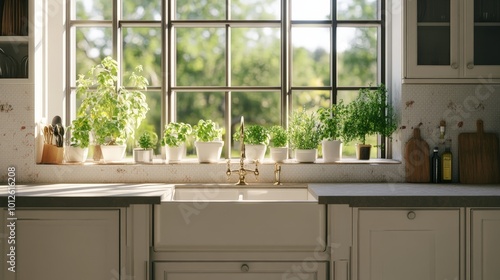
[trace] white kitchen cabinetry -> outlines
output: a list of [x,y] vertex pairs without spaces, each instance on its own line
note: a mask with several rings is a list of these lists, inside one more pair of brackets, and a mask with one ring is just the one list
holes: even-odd
[[470,256],[469,271],[467,279],[496,280],[500,278],[500,210],[492,210],[472,209],[470,212],[471,225],[470,232],[469,254]]
[[406,2],[405,16],[406,14],[405,29],[406,69],[405,78],[411,79],[415,78],[419,79],[424,78],[433,79],[462,78],[479,79],[500,78],[500,35],[500,2],[496,0],[410,0]]
[[155,280],[183,280],[187,279],[192,280],[280,280],[292,279],[311,280],[327,280],[327,267],[326,263],[309,262],[305,260],[302,262],[163,262],[155,263]]

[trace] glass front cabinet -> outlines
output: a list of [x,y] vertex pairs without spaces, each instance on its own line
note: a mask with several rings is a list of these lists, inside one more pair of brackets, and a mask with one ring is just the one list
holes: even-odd
[[469,78],[473,79],[482,78],[500,78],[500,0],[408,0],[406,7],[406,38],[406,65],[405,78]]

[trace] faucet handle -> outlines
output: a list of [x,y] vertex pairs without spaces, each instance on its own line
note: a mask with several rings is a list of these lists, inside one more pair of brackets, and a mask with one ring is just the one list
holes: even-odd
[[254,173],[256,180],[257,182],[258,180],[258,178],[260,174],[259,169],[258,171],[259,160],[256,160],[255,163],[255,168]]
[[229,181],[232,174],[230,167],[231,167],[230,163],[230,159],[228,159],[227,162],[227,168],[226,172],[227,180]]

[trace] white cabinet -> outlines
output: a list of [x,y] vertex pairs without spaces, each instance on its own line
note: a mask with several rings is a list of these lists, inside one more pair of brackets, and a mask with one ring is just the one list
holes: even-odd
[[472,209],[470,212],[470,217],[471,221],[469,250],[470,254],[469,272],[467,279],[496,280],[500,278],[500,210],[486,210]]
[[410,0],[406,2],[405,15],[405,29],[406,69],[405,78],[427,78],[431,79],[442,78],[464,78],[479,79],[500,78],[500,35],[500,2],[496,0]]
[[16,213],[15,239],[16,269],[15,273],[2,269],[3,279],[30,280],[36,279],[41,280],[65,280],[69,279],[76,280],[99,280],[120,279],[120,218],[119,210],[19,210]]
[[409,280],[454,279],[460,279],[460,217],[459,210],[373,210],[359,210],[357,220],[357,256],[358,279],[383,280],[394,280],[405,279]]
[[305,260],[302,262],[161,262],[155,263],[155,280],[198,280],[280,280],[287,279],[316,280],[326,280],[328,275],[327,270],[327,263],[310,262]]

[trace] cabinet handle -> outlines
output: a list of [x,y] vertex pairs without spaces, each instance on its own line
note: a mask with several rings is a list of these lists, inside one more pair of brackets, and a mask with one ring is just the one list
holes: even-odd
[[410,220],[412,220],[416,218],[416,213],[413,211],[409,211],[407,214],[407,218]]
[[451,64],[452,69],[458,69],[459,65],[456,63],[452,63],[454,64]]
[[243,264],[241,267],[241,271],[244,272],[248,272],[249,270],[249,266],[247,264]]
[[468,69],[473,69],[474,68],[474,64],[472,63],[468,63],[467,66]]

